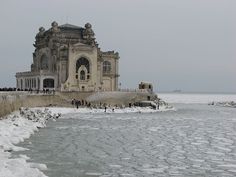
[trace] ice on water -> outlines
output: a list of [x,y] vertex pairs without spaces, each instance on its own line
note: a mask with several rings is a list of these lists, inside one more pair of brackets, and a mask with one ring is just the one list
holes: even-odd
[[[12,114],[9,118],[0,121],[0,177],[20,177],[24,176],[29,177],[41,177],[47,176],[51,177],[70,176],[99,176],[103,177],[130,176],[236,176],[236,133],[235,129],[236,125],[236,109],[232,108],[216,107],[208,106],[207,103],[214,101],[235,101],[235,95],[190,95],[178,94],[163,95],[159,96],[165,100],[175,103],[182,103],[175,105],[177,109],[165,112],[165,109],[158,111],[147,108],[135,108],[117,109],[114,114],[110,109],[107,114],[101,109],[93,109],[83,108],[79,109],[69,108],[50,108],[52,114],[57,113],[63,113],[62,117],[55,122],[50,121],[47,128],[42,131],[37,132],[37,136],[30,136],[40,127],[44,127],[46,122],[36,122],[23,118],[17,113]],[[195,103],[193,104],[181,104],[183,103]],[[16,146],[19,142],[21,147]]]
[[172,93],[164,94],[166,93],[162,93],[157,95],[168,103],[181,103],[186,104],[193,103],[197,104],[195,103],[207,104],[211,102],[228,102],[232,101],[236,102],[236,94],[197,94],[191,93],[185,94],[187,93],[179,94]]
[[[18,151],[27,150],[24,148],[14,145],[20,142],[24,141],[24,139],[29,138],[32,133],[37,130],[37,127],[40,126],[38,122],[33,122],[20,116],[18,113],[14,113],[6,119],[0,121],[0,176],[3,177],[31,177],[35,176],[40,177],[45,177],[45,176],[36,166],[32,166],[32,164],[26,162],[30,158],[24,155],[21,155],[17,158],[12,158],[11,151]],[[46,166],[47,165],[41,165],[45,170]]]

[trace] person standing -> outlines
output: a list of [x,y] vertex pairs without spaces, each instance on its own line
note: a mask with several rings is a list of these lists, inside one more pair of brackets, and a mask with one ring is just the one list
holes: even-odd
[[75,103],[75,99],[72,99],[71,103],[74,108]]
[[77,110],[79,106],[79,101],[77,100],[75,102]]

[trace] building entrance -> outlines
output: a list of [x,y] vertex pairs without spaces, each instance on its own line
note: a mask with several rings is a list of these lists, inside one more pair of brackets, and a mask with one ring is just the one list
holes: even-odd
[[54,79],[44,79],[43,82],[43,87],[46,88],[54,88]]

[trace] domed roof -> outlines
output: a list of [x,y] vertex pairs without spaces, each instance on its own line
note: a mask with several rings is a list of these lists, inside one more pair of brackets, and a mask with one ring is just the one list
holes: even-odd
[[76,26],[71,24],[65,23],[67,24],[60,25],[59,28],[70,29],[82,29],[82,27]]

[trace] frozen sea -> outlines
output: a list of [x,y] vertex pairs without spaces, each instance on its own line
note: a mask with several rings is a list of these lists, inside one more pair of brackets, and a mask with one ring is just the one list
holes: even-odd
[[47,165],[47,170],[42,172],[49,177],[92,177],[96,176],[109,177],[128,177],[133,176],[137,177],[178,176],[220,176],[236,176],[236,108],[212,106],[207,105],[208,102],[217,101],[236,101],[236,95],[179,94],[160,94],[161,97],[171,103],[177,110],[164,112],[148,113],[126,113],[122,114],[108,113],[99,113],[95,114],[87,113],[70,113],[64,114],[61,118],[56,121],[49,121],[46,128],[44,128],[23,142],[18,145],[29,150],[14,153],[15,157],[21,154],[31,157],[29,161]]

